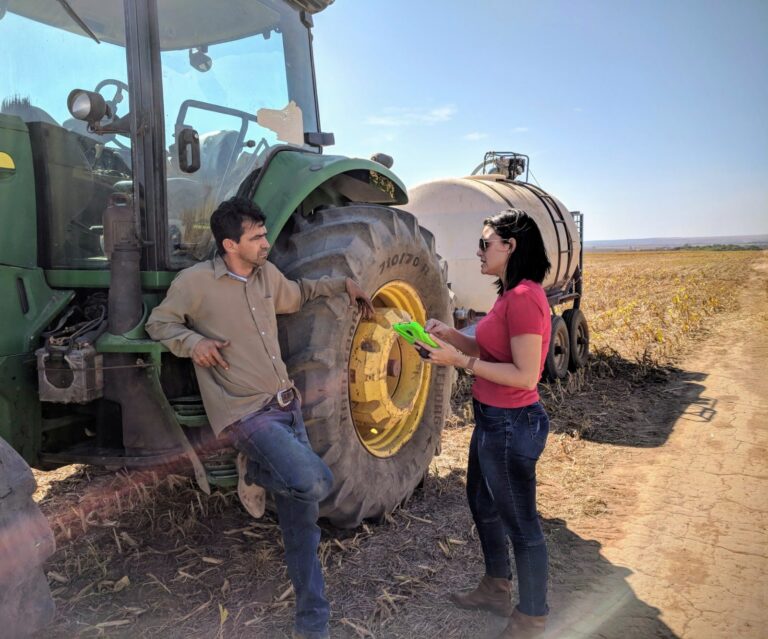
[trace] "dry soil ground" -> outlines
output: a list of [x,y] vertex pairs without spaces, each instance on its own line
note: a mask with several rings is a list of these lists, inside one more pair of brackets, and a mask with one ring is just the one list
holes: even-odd
[[[767,635],[768,449],[768,257],[764,254],[693,253],[682,255],[651,254],[589,257],[588,317],[594,318],[595,342],[604,348],[587,369],[563,385],[542,386],[542,395],[553,418],[553,430],[539,470],[539,506],[550,549],[551,622],[547,637],[754,639]],[[55,624],[40,637],[284,637],[290,634],[292,596],[280,556],[280,539],[274,519],[250,520],[230,493],[202,496],[183,475],[111,474],[84,466],[39,475],[39,503],[54,525],[59,548],[46,567],[59,606]],[[481,573],[480,550],[464,498],[466,450],[472,426],[464,394],[458,392],[454,418],[445,430],[442,456],[436,458],[422,488],[394,515],[351,532],[325,529],[321,548],[333,610],[332,636],[348,638],[492,637],[504,624],[489,615],[456,610],[445,601],[450,590],[473,584]]]
[[[607,636],[652,636],[648,605],[658,609],[659,619],[675,636],[697,638],[755,638],[768,636],[768,410],[768,288],[768,261],[756,265],[741,293],[740,311],[727,317],[684,363],[686,373],[681,381],[661,390],[659,403],[675,403],[680,414],[665,445],[655,450],[638,449],[610,471],[618,485],[636,485],[634,503],[621,510],[615,538],[595,532],[604,541],[603,556],[615,566],[624,566],[632,572],[625,580],[633,592],[625,601],[613,599],[618,606],[605,627]],[[594,623],[587,617],[586,628]]]

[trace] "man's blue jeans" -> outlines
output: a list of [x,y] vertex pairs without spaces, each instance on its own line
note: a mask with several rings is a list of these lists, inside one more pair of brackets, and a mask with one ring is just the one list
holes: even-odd
[[272,404],[228,427],[233,446],[249,457],[248,478],[271,492],[274,496],[283,537],[288,571],[296,596],[296,630],[305,634],[326,632],[329,619],[329,604],[324,595],[324,580],[317,552],[321,532],[317,525],[319,502],[327,496],[333,486],[333,477],[330,470],[312,449],[308,440],[299,402],[294,400],[287,411]]
[[515,558],[520,602],[517,607],[524,615],[545,616],[549,610],[546,602],[548,561],[545,542],[536,507],[536,463],[544,448],[549,430],[549,418],[540,403],[520,408],[498,408],[473,400],[476,426],[471,439],[468,464],[467,487],[468,501],[476,526],[484,555],[487,576],[501,578],[512,578],[507,538],[511,539]]

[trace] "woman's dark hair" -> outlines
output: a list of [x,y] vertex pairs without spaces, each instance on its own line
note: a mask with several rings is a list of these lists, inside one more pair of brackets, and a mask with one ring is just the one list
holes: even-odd
[[515,287],[525,278],[541,284],[551,267],[540,231],[534,220],[525,211],[514,209],[508,209],[484,220],[484,225],[491,227],[498,236],[505,240],[516,239],[516,247],[509,257],[503,277],[497,280],[496,284],[499,295]]
[[222,243],[226,239],[230,239],[238,243],[243,233],[243,223],[251,223],[257,225],[264,225],[266,218],[262,210],[248,198],[236,196],[221,203],[211,216],[210,221],[210,227],[216,242],[218,250],[221,255],[226,254]]

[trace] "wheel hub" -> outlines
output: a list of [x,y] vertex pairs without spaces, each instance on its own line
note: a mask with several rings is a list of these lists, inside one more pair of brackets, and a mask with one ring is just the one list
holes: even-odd
[[376,310],[374,321],[361,321],[354,336],[349,366],[349,390],[353,419],[358,436],[367,450],[377,457],[388,457],[396,453],[413,435],[423,415],[429,387],[430,366],[421,359],[415,349],[406,343],[392,328],[393,323],[415,319],[423,323],[426,318],[426,312],[415,289],[404,282],[389,282],[373,297]]

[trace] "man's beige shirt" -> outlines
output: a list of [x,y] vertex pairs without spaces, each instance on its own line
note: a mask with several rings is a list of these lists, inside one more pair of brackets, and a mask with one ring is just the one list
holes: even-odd
[[332,278],[289,280],[270,261],[257,268],[244,283],[229,276],[223,258],[218,257],[181,271],[172,283],[163,302],[153,310],[146,324],[146,330],[153,339],[160,341],[179,357],[189,357],[196,344],[206,337],[231,343],[219,351],[230,367],[226,370],[216,366],[206,368],[195,365],[196,375],[209,422],[217,436],[227,426],[266,405],[279,390],[292,386],[279,348],[276,315],[297,312],[305,302],[320,296],[339,294],[345,290],[345,278]]

